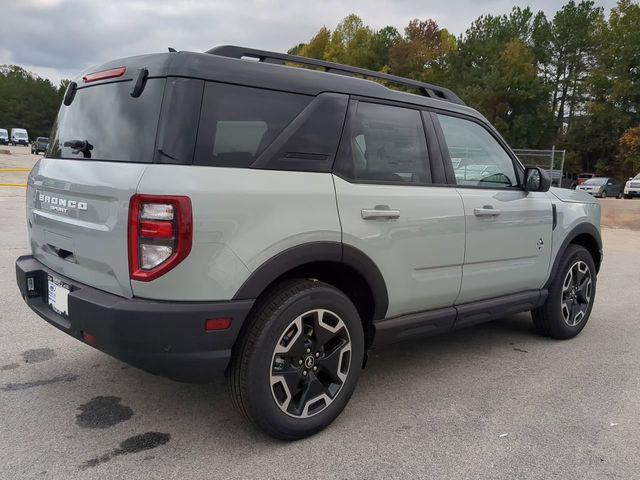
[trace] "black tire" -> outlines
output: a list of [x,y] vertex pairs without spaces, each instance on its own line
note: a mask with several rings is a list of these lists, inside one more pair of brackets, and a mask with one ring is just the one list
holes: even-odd
[[[544,335],[557,339],[571,339],[580,333],[588,321],[594,303],[596,291],[596,266],[590,253],[582,246],[571,244],[566,250],[551,284],[546,301],[542,306],[532,311],[533,322],[537,329]],[[583,293],[572,293],[575,297],[576,308],[575,313],[571,308],[571,288],[566,288],[565,284],[571,268],[576,274],[576,283],[580,280],[575,269],[579,262],[588,268],[590,287],[586,306],[584,306],[587,290],[578,290]],[[579,321],[575,322],[579,311],[584,311]],[[587,282],[583,288],[587,288]]]
[[623,195],[622,192],[619,192],[616,197],[618,199],[622,199]]
[[[285,281],[275,286],[258,299],[247,320],[240,338],[233,351],[227,381],[233,402],[243,415],[271,436],[285,440],[296,440],[315,434],[330,424],[346,406],[355,388],[363,363],[365,344],[361,320],[355,306],[345,294],[328,284],[318,281],[295,279]],[[325,370],[331,357],[340,373],[339,387],[332,383],[323,391],[328,395],[333,391],[335,396],[313,402],[307,399],[315,398],[322,387],[321,380],[331,381]],[[323,317],[313,313],[321,309],[331,312],[327,317],[333,320],[338,333],[327,333],[326,327],[317,327]],[[297,352],[302,345],[303,353],[296,361],[290,352],[280,354],[291,358],[281,359],[277,350],[285,347]],[[332,348],[317,347],[321,337],[334,336]],[[279,367],[288,373],[287,381],[278,375]],[[350,351],[341,342],[350,340]],[[298,334],[297,321],[302,327]],[[311,344],[311,353],[306,349]]]
[[607,198],[607,191],[605,190],[604,189],[601,195],[601,198]]

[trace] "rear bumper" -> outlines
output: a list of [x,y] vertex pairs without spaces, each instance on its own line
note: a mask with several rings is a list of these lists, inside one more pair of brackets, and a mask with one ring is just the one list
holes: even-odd
[[[31,309],[49,323],[68,334],[120,360],[147,371],[179,381],[194,382],[207,382],[224,372],[230,359],[232,347],[243,323],[253,304],[253,300],[214,302],[166,302],[134,298],[130,299],[107,293],[69,279],[50,270],[31,256],[22,256],[16,260],[16,280],[22,296]],[[49,308],[47,298],[47,278],[49,274],[71,285],[68,301],[69,316],[60,315]],[[231,317],[231,326],[225,330],[205,332],[206,318]],[[34,278],[35,291],[27,291],[27,278]]]

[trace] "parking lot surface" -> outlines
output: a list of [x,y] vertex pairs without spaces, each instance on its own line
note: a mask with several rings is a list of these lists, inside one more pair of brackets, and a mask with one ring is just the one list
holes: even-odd
[[[69,337],[44,322],[26,307],[15,286],[14,259],[28,250],[24,214],[24,187],[0,186],[0,464],[0,479],[130,478],[134,479],[299,478],[430,478],[445,479],[640,478],[640,231],[640,201],[607,199],[603,202],[605,259],[599,275],[595,307],[585,331],[572,341],[554,341],[534,334],[529,314],[521,314],[442,336],[408,342],[372,353],[347,410],[327,429],[312,438],[292,443],[278,442],[261,434],[233,409],[222,381],[207,385],[180,384],[134,369]],[[6,169],[30,169],[38,158],[15,147],[13,155],[0,154],[0,184],[24,185],[28,173]],[[625,221],[614,220],[623,208]]]

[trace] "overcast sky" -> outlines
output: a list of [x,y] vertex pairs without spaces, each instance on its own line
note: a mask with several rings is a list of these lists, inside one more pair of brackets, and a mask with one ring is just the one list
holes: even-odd
[[[514,5],[529,5],[535,10],[543,10],[551,17],[564,2],[556,0],[533,0],[526,2],[511,0],[380,0],[357,1],[333,0],[237,0],[233,1],[211,0],[138,0],[132,1],[110,0],[0,0],[0,63],[17,64],[57,83],[63,78],[73,78],[86,67],[121,57],[163,51],[170,45],[179,50],[203,51],[220,44],[234,44],[283,52],[295,44],[308,40],[323,24],[331,29],[349,13],[356,13],[369,25],[375,28],[392,25],[401,30],[413,18],[433,18],[442,27],[457,35],[464,32],[473,20],[485,13],[497,14],[508,13]],[[615,0],[595,0],[608,11],[615,4]]]

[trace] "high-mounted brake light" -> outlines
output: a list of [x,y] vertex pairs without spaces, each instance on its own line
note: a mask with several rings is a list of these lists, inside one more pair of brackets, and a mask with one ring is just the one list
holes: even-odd
[[111,78],[116,78],[122,76],[126,71],[126,67],[120,67],[101,71],[88,74],[83,76],[84,83],[89,83],[95,81],[103,80]]
[[130,275],[131,279],[141,281],[150,281],[166,273],[187,257],[190,252],[192,244],[192,212],[190,198],[183,196],[170,196],[142,195],[136,194],[131,198],[129,212],[128,238]]

